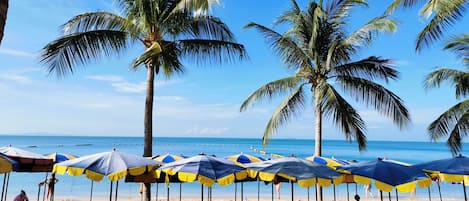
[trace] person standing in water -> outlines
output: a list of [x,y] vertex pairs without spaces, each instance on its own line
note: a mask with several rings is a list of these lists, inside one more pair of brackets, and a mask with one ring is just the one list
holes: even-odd
[[46,199],[51,199],[49,200],[53,201],[54,195],[55,184],[59,181],[55,176],[55,173],[52,173],[47,179],[42,182],[39,183],[40,186],[47,184],[47,190]]

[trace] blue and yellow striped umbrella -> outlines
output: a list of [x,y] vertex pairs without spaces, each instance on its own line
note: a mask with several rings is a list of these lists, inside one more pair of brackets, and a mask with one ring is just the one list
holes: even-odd
[[169,163],[165,164],[156,171],[158,177],[160,177],[161,172],[167,173],[169,175],[177,175],[179,180],[183,182],[191,182],[198,181],[202,184],[206,186],[212,186],[215,182],[222,186],[227,185],[232,183],[236,180],[240,180],[246,178],[247,174],[245,168],[241,167],[235,163],[228,160],[206,155],[198,155],[192,157]]
[[431,183],[431,179],[419,169],[407,164],[390,160],[379,159],[373,161],[357,163],[337,167],[337,170],[341,170],[353,174],[353,180],[357,183],[368,185],[374,180],[376,188],[386,192],[391,192],[394,187],[400,192],[410,192],[414,190],[418,184],[419,187],[428,187]]
[[78,157],[70,154],[59,153],[55,152],[53,153],[48,154],[45,156],[51,159],[53,159],[54,163],[57,163],[77,158]]
[[309,187],[318,184],[322,186],[328,186],[332,184],[340,184],[343,179],[340,173],[336,172],[331,168],[321,164],[307,160],[299,158],[291,157],[286,157],[282,158],[274,159],[256,163],[247,164],[246,167],[248,170],[248,175],[252,178],[258,177],[260,180],[270,182],[274,180],[278,176],[285,178],[294,182],[298,182],[298,185],[302,187]]
[[184,157],[171,154],[167,153],[168,154],[153,157],[152,159],[159,162],[164,163],[168,163],[184,159]]
[[53,170],[54,173],[63,174],[67,173],[72,176],[78,176],[84,174],[90,179],[94,181],[101,181],[105,175],[112,181],[116,181],[123,178],[127,175],[135,176],[144,174],[146,171],[155,169],[160,163],[156,161],[139,156],[121,152],[114,150],[110,152],[104,152],[81,157],[69,160],[55,164]]
[[17,166],[17,162],[5,155],[0,153],[0,174],[1,174],[7,173],[13,171],[16,166]]
[[232,161],[236,163],[245,164],[257,162],[261,162],[265,160],[259,157],[253,156],[248,154],[240,153],[241,154],[231,155],[233,156],[229,156],[225,159]]

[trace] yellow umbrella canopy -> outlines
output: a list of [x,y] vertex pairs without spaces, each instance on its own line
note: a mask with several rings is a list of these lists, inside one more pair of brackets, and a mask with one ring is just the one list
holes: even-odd
[[0,174],[2,174],[10,172],[13,170],[13,163],[17,163],[16,162],[6,156],[2,154],[0,154]]
[[106,176],[112,181],[116,181],[123,178],[127,175],[131,175],[135,176],[143,174],[146,172],[154,170],[160,163],[156,161],[139,156],[121,152],[114,150],[110,152],[104,152],[81,157],[69,160],[55,164],[54,167],[53,172],[60,174],[63,174],[67,173],[72,176],[78,176],[84,174],[90,179],[94,181],[101,181]]
[[160,177],[162,172],[163,172],[169,175],[178,175],[178,179],[183,182],[191,182],[198,181],[202,184],[206,186],[212,186],[215,182],[222,186],[227,185],[232,183],[236,180],[240,180],[246,178],[247,174],[245,168],[239,166],[235,163],[228,160],[206,155],[198,155],[192,157],[169,163],[162,166],[157,170],[157,176]]

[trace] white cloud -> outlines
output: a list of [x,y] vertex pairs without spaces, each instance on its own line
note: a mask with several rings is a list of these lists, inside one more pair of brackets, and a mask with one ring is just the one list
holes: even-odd
[[112,75],[95,75],[93,76],[86,76],[85,78],[87,79],[100,81],[113,82],[120,82],[124,81],[124,78],[120,76]]
[[29,77],[31,76],[25,75],[28,74],[38,72],[41,70],[38,68],[19,68],[17,69],[8,69],[4,71],[0,71],[0,80],[4,80],[11,81],[22,84],[28,84],[32,83],[33,80]]
[[37,55],[29,52],[17,50],[12,49],[0,48],[0,54],[8,55],[8,56],[25,57],[33,58],[37,57]]
[[185,98],[181,96],[156,96],[155,98],[156,100],[165,101],[180,101],[185,100]]
[[230,129],[225,127],[220,128],[206,127],[201,127],[197,125],[193,127],[187,130],[186,129],[186,134],[190,135],[194,135],[213,136],[222,135],[224,134]]
[[141,93],[145,92],[146,88],[146,86],[145,82],[142,82],[135,84],[127,82],[114,82],[116,83],[111,83],[111,85],[115,90],[119,92],[132,93]]

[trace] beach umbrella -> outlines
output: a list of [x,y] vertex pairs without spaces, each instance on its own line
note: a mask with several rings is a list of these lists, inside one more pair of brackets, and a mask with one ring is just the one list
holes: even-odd
[[[161,164],[164,164],[180,160],[184,159],[186,157],[180,156],[179,156],[167,153],[168,154],[152,157],[152,161],[153,160],[163,163]],[[178,181],[180,186],[179,191],[179,195],[181,201],[182,198],[182,182],[180,182]],[[167,198],[169,201],[169,183],[167,186]],[[176,182],[171,180],[175,180],[178,177],[174,177],[171,179],[170,178],[170,182]],[[158,188],[158,186],[159,180],[156,180],[157,190]],[[158,200],[158,193],[156,193],[156,200]],[[163,176],[162,178],[164,178]]]
[[46,157],[40,154],[35,153],[14,147],[10,145],[10,146],[0,148],[0,153],[1,153],[18,162],[18,168],[13,171],[20,172],[51,172],[53,165],[53,160]]
[[330,158],[319,156],[311,156],[304,159],[311,161],[324,165],[335,168],[335,167],[350,164],[350,163],[345,161],[332,158]]
[[166,164],[157,169],[157,174],[160,178],[162,171],[168,175],[177,175],[178,179],[183,182],[192,182],[197,181],[202,184],[202,190],[201,197],[203,201],[203,185],[211,187],[215,182],[222,186],[227,185],[233,183],[237,179],[239,180],[247,177],[247,174],[244,168],[231,161],[206,155],[199,155],[169,163]]
[[55,164],[53,170],[54,173],[63,174],[67,173],[71,176],[78,176],[85,174],[87,178],[93,181],[101,181],[105,176],[111,181],[110,200],[112,200],[112,186],[114,181],[116,181],[116,200],[117,198],[118,180],[125,178],[127,174],[135,176],[143,174],[146,172],[154,170],[160,163],[156,161],[139,156],[131,154],[120,152],[114,149],[113,151],[94,154],[80,157]]
[[[238,154],[226,157],[226,159],[232,161],[241,165],[242,167],[245,163],[246,164],[257,162],[261,162],[266,160],[265,159],[251,155],[242,153],[241,153],[239,154]],[[241,200],[243,200],[244,193],[242,192],[244,191],[243,182],[247,179],[243,179],[241,182]],[[235,184],[235,201],[236,199],[237,190],[236,187],[236,182]]]
[[69,154],[61,153],[53,152],[55,153],[46,154],[45,156],[48,158],[52,159],[54,163],[57,163],[73,159],[77,158],[77,156]]
[[[375,185],[380,191],[391,192],[393,188],[396,188],[396,196],[398,191],[401,192],[410,192],[415,189],[417,184],[421,187],[428,187],[431,183],[431,179],[425,174],[421,170],[407,164],[391,160],[387,160],[378,158],[380,159],[367,162],[356,163],[337,167],[337,170],[344,170],[352,174],[355,182],[361,184],[370,185],[372,180],[375,180]],[[383,199],[381,195],[381,200]]]
[[293,182],[297,182],[300,187],[309,187],[318,184],[321,186],[328,186],[332,184],[340,184],[342,179],[341,174],[335,171],[331,168],[314,162],[299,158],[291,157],[286,157],[255,163],[247,164],[246,167],[248,170],[248,175],[252,178],[256,177],[263,181],[272,182],[278,177],[281,177],[290,180],[292,185],[292,195],[291,199],[293,200]]
[[[460,155],[455,157],[451,158],[432,161],[415,165],[415,167],[427,172],[431,173],[432,176],[437,176],[441,181],[452,182],[462,182],[465,200],[467,201],[466,189],[465,186],[469,184],[469,158],[464,156]],[[440,198],[441,200],[441,193]]]
[[7,178],[9,178],[9,174],[12,170],[13,171],[18,168],[18,163],[14,160],[5,155],[0,153],[0,174],[4,174],[4,178],[2,186],[2,192],[0,200],[6,200],[6,198]]

